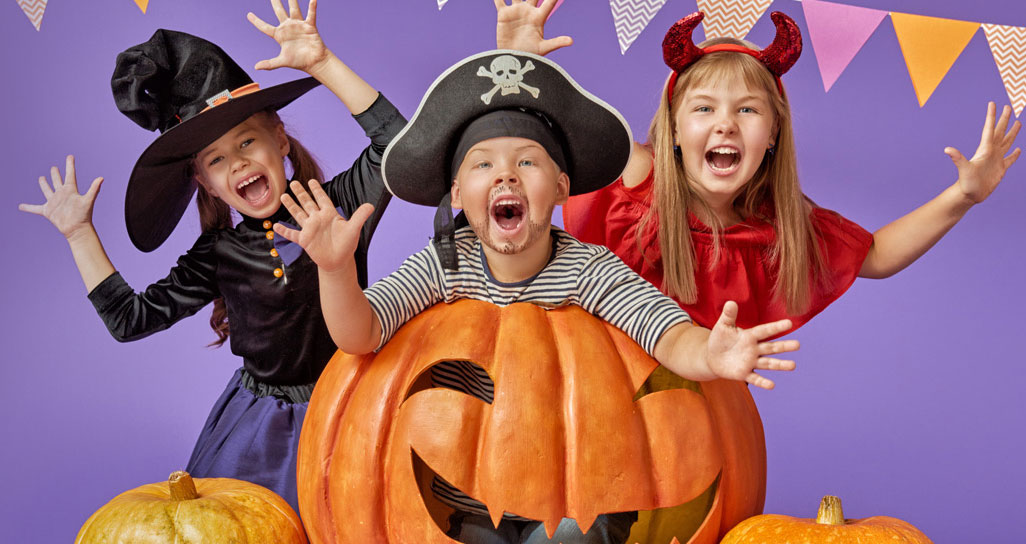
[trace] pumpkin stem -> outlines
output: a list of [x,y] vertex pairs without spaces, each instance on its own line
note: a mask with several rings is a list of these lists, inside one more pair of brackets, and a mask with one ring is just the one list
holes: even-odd
[[823,497],[820,504],[816,520],[817,524],[838,525],[842,525],[845,523],[840,498],[828,495]]
[[192,477],[185,471],[176,471],[170,474],[168,482],[170,493],[170,499],[173,501],[183,501],[195,499],[199,497]]

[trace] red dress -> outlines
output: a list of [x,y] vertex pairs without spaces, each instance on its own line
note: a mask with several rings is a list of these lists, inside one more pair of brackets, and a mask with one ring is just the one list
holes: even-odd
[[[698,300],[695,304],[680,304],[699,325],[711,328],[719,316],[725,301],[734,300],[739,304],[738,327],[749,328],[758,324],[788,318],[793,322],[793,330],[803,325],[846,291],[856,278],[873,240],[872,234],[833,211],[814,207],[811,216],[830,275],[826,287],[816,287],[808,311],[800,315],[789,315],[783,302],[775,299],[772,292],[777,270],[766,256],[777,238],[771,223],[753,218],[727,228],[722,236],[719,257],[711,271],[709,265],[714,256],[712,231],[691,214],[689,220],[697,260],[696,277]],[[563,208],[564,228],[581,241],[607,246],[631,268],[661,289],[663,275],[660,250],[654,225],[645,231],[640,248],[635,234],[638,223],[649,210],[653,178],[651,170],[645,181],[633,188],[626,188],[621,179],[601,190],[571,198]]]

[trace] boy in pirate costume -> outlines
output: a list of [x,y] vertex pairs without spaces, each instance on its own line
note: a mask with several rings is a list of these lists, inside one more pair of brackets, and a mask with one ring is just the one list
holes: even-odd
[[[433,241],[389,276],[361,291],[351,257],[366,210],[356,212],[348,222],[337,214],[318,184],[291,184],[297,201],[285,194],[281,199],[302,230],[275,225],[276,233],[302,246],[318,266],[323,314],[333,339],[346,353],[365,353],[380,348],[404,322],[436,303],[471,298],[504,305],[525,301],[549,308],[575,304],[620,328],[671,371],[693,380],[736,379],[769,389],[773,383],[753,370],[791,370],[795,363],[766,356],[799,348],[796,341],[761,342],[791,326],[786,320],[743,330],[735,327],[736,305],[728,303],[713,331],[692,325],[687,314],[605,248],[581,243],[551,223],[552,210],[570,196],[596,190],[618,178],[630,155],[631,139],[625,120],[616,111],[578,86],[559,66],[542,57],[513,51],[491,51],[467,58],[447,70],[431,85],[411,123],[391,142],[381,164],[386,185],[393,194],[411,202],[439,207]],[[496,528],[485,506],[438,478],[432,485],[437,497],[455,509],[448,535],[463,542],[623,542],[636,516],[634,512],[603,514],[583,533],[574,520],[566,517],[548,537],[542,524],[507,512]],[[432,368],[434,383],[480,397],[488,379],[458,362],[446,362]],[[453,222],[450,208],[460,208],[464,212]]]

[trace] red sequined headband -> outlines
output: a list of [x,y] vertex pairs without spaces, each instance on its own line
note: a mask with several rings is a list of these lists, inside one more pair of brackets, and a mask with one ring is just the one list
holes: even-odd
[[672,94],[679,74],[707,53],[726,51],[748,54],[760,61],[775,77],[779,93],[784,94],[780,77],[790,69],[800,56],[802,48],[801,33],[796,23],[782,12],[772,12],[771,18],[776,28],[776,35],[772,43],[760,52],[738,44],[719,44],[700,49],[693,43],[692,32],[704,18],[703,12],[695,12],[681,19],[669,29],[663,41],[663,50],[664,62],[673,70],[667,86],[667,100],[672,103]]

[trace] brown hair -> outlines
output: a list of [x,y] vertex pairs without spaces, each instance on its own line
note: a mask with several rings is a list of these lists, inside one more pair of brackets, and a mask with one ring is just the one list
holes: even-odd
[[[639,249],[643,232],[651,232],[653,220],[657,230],[664,274],[662,290],[686,304],[694,304],[699,296],[695,280],[696,259],[690,232],[688,216],[690,210],[700,209],[714,234],[714,254],[718,255],[723,227],[709,206],[692,187],[679,154],[674,151],[675,115],[689,86],[739,79],[749,88],[765,90],[778,130],[774,154],[767,153],[751,181],[745,185],[733,203],[735,211],[743,218],[761,215],[764,203],[772,204],[776,218],[763,217],[773,222],[777,242],[768,256],[778,269],[773,296],[782,297],[788,312],[793,315],[804,313],[810,304],[812,280],[826,281],[825,266],[810,218],[811,204],[802,193],[799,183],[789,104],[786,95],[778,91],[775,77],[759,61],[747,54],[732,52],[718,52],[705,55],[678,76],[671,103],[667,103],[665,83],[659,108],[650,125],[649,142],[655,155],[653,205],[637,228]],[[703,42],[702,47],[719,43],[738,43],[751,47],[748,43],[726,38]]]
[[[225,202],[210,194],[202,185],[198,184],[196,200],[202,232],[233,228],[232,210]],[[291,178],[304,181],[312,179],[323,180],[322,170],[310,152],[294,138],[286,132],[290,148],[287,157],[293,173]],[[223,296],[213,300],[213,308],[209,323],[218,338],[207,346],[220,347],[227,341],[229,334],[229,326],[226,307]],[[270,129],[283,124],[276,111],[269,110],[253,115],[262,115]],[[189,168],[194,168],[191,162]],[[195,174],[191,171],[190,176]]]

